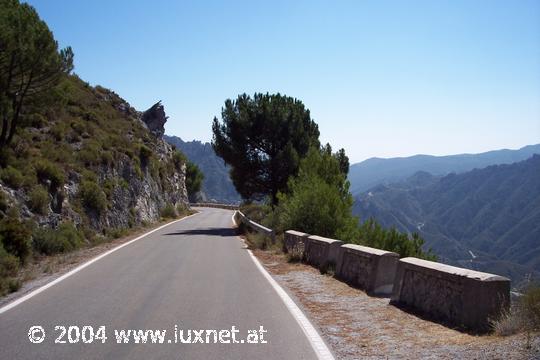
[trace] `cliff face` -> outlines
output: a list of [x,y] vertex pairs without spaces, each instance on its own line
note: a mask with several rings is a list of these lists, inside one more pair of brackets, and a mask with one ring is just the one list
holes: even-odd
[[19,132],[12,147],[2,152],[0,174],[0,204],[0,218],[5,217],[10,210],[17,208],[21,218],[35,223],[40,227],[55,229],[63,222],[71,222],[79,229],[92,230],[99,236],[116,229],[123,229],[158,220],[165,207],[188,208],[188,202],[185,181],[186,172],[185,158],[162,138],[166,116],[160,101],[145,112],[138,112],[115,93],[101,87],[92,87],[74,76],[69,76],[59,87],[60,105],[49,108],[37,106],[30,107],[25,117],[29,124]]

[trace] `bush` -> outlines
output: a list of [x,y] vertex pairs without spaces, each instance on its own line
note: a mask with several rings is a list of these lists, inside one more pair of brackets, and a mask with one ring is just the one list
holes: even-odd
[[1,221],[0,222],[0,237],[2,238],[3,246],[7,252],[19,258],[23,264],[31,253],[31,231],[28,224],[22,222],[17,217],[10,215]]
[[71,222],[64,222],[56,229],[47,229],[41,228],[35,231],[33,238],[33,248],[40,253],[48,255],[72,251],[80,247],[83,243],[84,238],[81,234]]
[[21,187],[23,183],[24,178],[22,173],[18,170],[11,166],[6,167],[8,168],[3,169],[0,173],[0,179],[7,185],[15,189],[17,189]]
[[540,330],[540,286],[530,286],[526,291],[523,296],[520,300],[520,305],[526,320],[526,324],[529,330]]
[[19,262],[17,258],[13,255],[9,254],[5,249],[3,245],[3,241],[0,237],[0,278],[5,278],[7,277],[16,276],[19,268]]
[[182,216],[189,215],[190,212],[188,208],[185,204],[181,203],[178,203],[176,207],[176,212],[178,216]]
[[44,184],[50,183],[50,187],[52,191],[54,191],[63,185],[65,181],[65,176],[63,170],[56,165],[47,160],[41,159],[34,164],[38,181]]
[[102,161],[102,151],[96,143],[91,142],[87,142],[83,148],[78,152],[77,157],[78,161],[82,163],[86,166],[90,166],[99,165]]
[[436,261],[436,257],[430,250],[426,251],[422,249],[424,241],[417,233],[413,233],[411,237],[405,233],[401,233],[394,228],[389,229],[385,229],[373,219],[369,219],[360,226],[360,233],[359,238],[352,242],[397,253],[402,257],[416,257],[432,261]]
[[20,283],[16,278],[19,267],[19,263],[18,259],[14,256],[10,254],[4,249],[1,238],[0,239],[0,297],[8,293],[16,291],[20,287]]
[[192,198],[196,193],[200,191],[204,177],[203,173],[200,170],[197,165],[188,160],[186,168],[186,187],[189,197]]
[[179,215],[177,215],[175,207],[171,204],[167,204],[167,205],[163,207],[160,211],[160,214],[162,218],[167,219],[173,219],[177,217]]
[[506,336],[515,334],[521,332],[527,332],[527,347],[530,347],[530,333],[536,331],[540,330],[540,286],[536,285],[532,285],[527,288],[522,296],[513,303],[509,311],[505,311],[497,320],[492,322],[492,326],[495,333],[500,336]]
[[98,185],[92,181],[86,180],[81,182],[79,192],[79,196],[81,200],[83,205],[87,208],[95,211],[100,215],[107,207],[107,201],[106,197],[104,193]]
[[7,210],[8,206],[8,202],[6,198],[5,193],[2,191],[0,191],[0,211],[4,212]]
[[277,210],[279,227],[280,231],[291,229],[350,242],[356,238],[358,233],[357,224],[357,219],[353,216],[351,211],[353,202],[352,196],[348,191],[348,183],[345,176],[341,171],[339,161],[329,152],[325,152],[315,149],[311,149],[306,158],[301,161],[299,175],[288,182],[289,194],[278,193],[279,206]]
[[184,164],[186,164],[187,160],[186,156],[181,152],[177,150],[175,150],[173,154],[173,162],[175,167],[177,171],[181,171]]
[[152,150],[146,146],[145,145],[141,145],[139,149],[139,155],[142,166],[145,167],[147,166],[150,159],[152,155]]
[[292,229],[325,237],[340,239],[346,242],[350,242],[355,239],[357,232],[357,220],[351,214],[352,199],[348,200],[341,197],[338,189],[326,183],[321,178],[313,177],[301,181],[296,184],[292,193],[290,196],[280,196],[279,217],[281,226],[283,230]]
[[41,186],[36,186],[29,194],[29,199],[28,204],[31,210],[36,213],[42,215],[46,214],[48,209],[49,203],[49,195],[48,191]]

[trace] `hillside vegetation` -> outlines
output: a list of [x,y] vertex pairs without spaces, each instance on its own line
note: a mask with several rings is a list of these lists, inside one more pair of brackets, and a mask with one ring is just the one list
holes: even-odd
[[3,149],[0,154],[0,236],[2,243],[0,254],[4,265],[3,278],[14,275],[18,266],[24,264],[30,256],[63,252],[118,236],[128,229],[156,221],[169,208],[187,208],[187,195],[185,185],[185,156],[154,135],[141,119],[142,115],[112,91],[99,87],[92,87],[75,76],[71,75],[63,78],[54,90],[56,99],[48,105],[34,104],[27,106],[23,115],[24,125],[16,134],[10,146]]
[[530,274],[537,276],[540,270],[540,207],[540,155],[535,155],[529,159],[515,164],[491,166],[461,174],[452,174],[442,177],[435,177],[426,173],[419,173],[404,182],[388,185],[380,185],[356,197],[353,211],[363,219],[372,217],[385,226],[395,226],[403,232],[419,232],[426,240],[426,244],[434,249],[443,261],[511,277],[517,283]]

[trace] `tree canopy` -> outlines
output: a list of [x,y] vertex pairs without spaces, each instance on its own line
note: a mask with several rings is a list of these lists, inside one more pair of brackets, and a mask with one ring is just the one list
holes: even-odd
[[18,126],[25,102],[38,94],[48,90],[57,83],[61,75],[71,72],[73,68],[73,53],[70,47],[58,51],[58,45],[45,22],[41,20],[33,7],[25,3],[21,4],[18,0],[0,0],[0,117],[1,121],[0,138],[0,148],[9,143],[13,137]]
[[190,199],[194,199],[195,194],[201,190],[203,179],[204,181],[204,175],[196,164],[190,161],[187,161],[186,168],[186,188]]
[[222,110],[222,123],[215,117],[213,123],[213,139],[212,144],[215,151],[225,162],[231,166],[231,178],[238,192],[244,199],[259,200],[269,197],[273,204],[277,203],[277,192],[286,190],[289,177],[297,174],[300,160],[306,155],[310,147],[319,147],[319,132],[317,124],[311,119],[309,111],[300,100],[280,94],[268,94],[255,93],[253,98],[245,94],[241,95],[235,100],[227,99]]
[[322,236],[340,239],[350,243],[358,237],[358,219],[352,216],[351,210],[353,202],[353,198],[349,191],[349,183],[346,177],[345,166],[349,162],[342,149],[333,155],[330,145],[326,145],[323,149],[311,148],[306,157],[301,160],[298,175],[290,178],[287,193],[278,193],[279,205],[277,210],[281,231],[293,229]]

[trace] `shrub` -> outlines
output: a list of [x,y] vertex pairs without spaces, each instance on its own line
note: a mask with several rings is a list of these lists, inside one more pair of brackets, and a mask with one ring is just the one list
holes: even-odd
[[66,125],[62,122],[60,122],[56,124],[50,129],[50,133],[56,141],[61,141],[64,139],[66,132]]
[[32,233],[27,223],[22,222],[12,214],[10,214],[0,222],[0,237],[2,238],[3,246],[7,252],[19,258],[23,264],[31,253],[31,235]]
[[340,239],[346,242],[350,242],[354,239],[357,232],[357,220],[351,214],[352,199],[343,199],[340,195],[339,190],[335,187],[326,183],[321,179],[317,177],[309,177],[295,184],[292,194],[289,196],[280,196],[279,218],[281,226],[284,230],[289,229],[293,229],[304,232],[332,238]]
[[23,183],[24,178],[22,173],[17,169],[11,166],[6,167],[8,168],[3,169],[0,173],[0,177],[3,182],[7,185],[15,189],[17,189],[21,187]]
[[38,113],[33,113],[35,114],[30,115],[28,121],[30,126],[37,128],[42,128],[47,122],[47,120],[43,115]]
[[540,330],[540,286],[530,286],[525,292],[523,296],[520,300],[520,305],[526,320],[526,324],[529,330]]
[[181,152],[177,150],[175,150],[173,154],[173,162],[175,167],[177,171],[181,171],[184,164],[186,164],[187,160],[186,156]]
[[7,210],[8,206],[8,202],[6,198],[5,193],[2,191],[0,191],[0,211],[4,212]]
[[203,173],[200,170],[198,166],[190,161],[188,160],[186,170],[186,187],[188,194],[191,198],[198,192],[200,191],[204,177]]
[[417,233],[413,233],[411,237],[405,233],[401,233],[394,228],[389,229],[385,229],[373,219],[369,219],[360,226],[360,236],[353,242],[372,247],[394,252],[398,253],[402,257],[416,257],[428,260],[436,261],[436,256],[431,253],[431,251],[425,251],[422,249],[424,241]]
[[48,229],[40,228],[34,232],[33,241],[33,248],[40,253],[48,255],[72,251],[80,247],[83,243],[83,236],[71,222],[64,222],[56,229]]
[[0,236],[0,278],[10,277],[16,275],[19,268],[19,262],[17,258],[13,255],[8,253],[5,249],[3,245],[3,241]]
[[147,166],[150,159],[152,155],[152,150],[146,146],[145,145],[141,145],[139,149],[139,155],[141,163],[142,166],[145,167]]
[[513,302],[509,311],[504,311],[497,320],[492,322],[492,326],[495,333],[500,336],[506,336],[515,334],[521,332],[527,332],[527,341],[526,348],[530,347],[531,333],[540,330],[540,286],[536,285],[530,285],[517,301]]
[[36,213],[42,215],[46,214],[49,204],[49,195],[48,191],[41,186],[37,186],[32,190],[30,191],[28,204],[31,210]]
[[171,204],[167,204],[167,205],[163,207],[160,211],[160,214],[162,218],[166,219],[168,218],[173,219],[177,217],[179,215],[177,215],[175,207]]
[[270,244],[269,238],[263,234],[256,232],[251,232],[247,231],[246,233],[245,231],[247,241],[251,248],[266,250],[269,246]]
[[492,322],[492,326],[494,331],[496,335],[503,336],[507,336],[515,334],[521,331],[524,327],[522,315],[518,313],[518,309],[514,307],[512,310],[503,312],[497,321]]
[[178,216],[184,216],[189,214],[190,213],[189,210],[185,204],[181,203],[178,203],[176,207],[176,212]]
[[56,165],[47,160],[41,159],[34,164],[38,181],[44,184],[50,181],[50,187],[53,191],[64,184],[65,180],[65,176],[63,170]]
[[358,233],[357,224],[357,219],[353,216],[351,211],[353,202],[352,196],[348,190],[349,184],[344,173],[342,173],[339,160],[331,153],[329,146],[328,150],[310,149],[306,157],[301,160],[298,176],[291,178],[288,183],[289,193],[278,193],[279,206],[277,210],[278,226],[281,231],[291,229],[350,242],[356,238]]
[[0,237],[0,297],[8,293],[16,291],[20,286],[20,282],[15,278],[17,274],[19,267],[19,263],[18,259],[14,256],[8,253],[4,248],[2,243],[2,239]]
[[105,230],[105,234],[108,238],[113,239],[117,239],[128,234],[128,230],[124,228],[110,228]]
[[85,166],[89,166],[98,165],[102,162],[101,150],[98,145],[92,142],[88,142],[90,143],[85,143],[85,146],[81,149],[77,155],[78,161],[82,162]]
[[107,201],[106,197],[104,193],[99,186],[94,181],[85,180],[81,182],[79,190],[79,196],[82,202],[83,206],[89,209],[93,210],[100,214],[107,208]]

